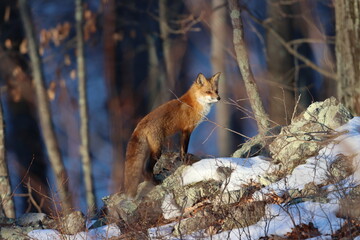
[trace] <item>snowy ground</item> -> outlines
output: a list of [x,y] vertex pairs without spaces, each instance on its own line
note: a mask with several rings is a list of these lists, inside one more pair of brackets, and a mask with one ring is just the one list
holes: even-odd
[[[286,204],[268,204],[266,207],[266,215],[260,221],[255,224],[244,228],[236,229],[207,237],[203,239],[258,239],[263,236],[277,235],[282,236],[287,233],[298,224],[312,222],[322,235],[319,239],[331,239],[330,235],[340,228],[344,220],[336,217],[336,213],[339,208],[338,199],[338,194],[332,193],[328,195],[329,202],[325,203],[315,202],[308,201],[292,205]],[[266,199],[267,193],[275,193],[280,196],[290,189],[295,189],[302,190],[307,183],[314,182],[317,184],[323,183],[327,177],[329,165],[335,160],[338,154],[343,154],[347,156],[353,155],[353,166],[355,170],[354,174],[336,185],[329,185],[325,187],[329,190],[343,188],[357,184],[360,180],[360,117],[356,117],[348,123],[336,130],[340,132],[345,131],[348,132],[336,138],[334,142],[322,149],[316,157],[309,158],[306,163],[295,168],[292,174],[283,179],[264,188],[254,194],[253,198],[260,200]],[[227,186],[227,190],[236,190],[239,185],[250,181],[254,181],[265,172],[274,170],[267,161],[257,157],[248,159],[233,159],[229,158],[211,159],[205,159],[195,164],[186,170],[183,175],[184,179],[184,184],[188,184],[206,179],[220,179],[215,169],[219,166],[231,166],[234,170]],[[179,239],[171,235],[173,223],[165,226],[156,228],[149,229],[149,236],[153,239]],[[201,231],[190,236],[183,236],[182,239],[193,239],[204,235]]]
[[110,224],[112,225],[109,225],[90,230],[87,232],[82,232],[78,233],[75,235],[68,235],[60,234],[58,231],[50,229],[42,230],[34,230],[28,233],[28,235],[31,239],[36,240],[89,240],[108,239],[112,237],[116,237],[121,235],[121,232],[119,228],[114,224]]
[[[323,236],[313,239],[331,239],[330,235],[339,229],[344,220],[336,217],[336,213],[339,208],[338,196],[335,192],[327,194],[329,201],[325,203],[309,201],[295,204],[266,204],[266,215],[255,224],[245,228],[237,229],[206,237],[203,231],[197,232],[190,236],[182,236],[182,239],[197,239],[202,236],[206,239],[258,239],[263,236],[277,235],[281,236],[292,231],[295,225],[312,222]],[[262,189],[254,194],[253,199],[264,200],[268,193],[275,193],[280,196],[289,189],[303,189],[306,184],[312,182],[318,184],[323,183],[327,177],[328,167],[335,159],[338,154],[343,154],[347,156],[354,156],[353,160],[354,174],[336,185],[328,185],[324,187],[328,190],[346,186],[352,186],[360,181],[360,117],[356,117],[348,123],[336,130],[348,132],[335,139],[336,144],[332,143],[322,149],[316,157],[309,158],[306,163],[295,168],[291,175]],[[186,185],[204,180],[213,179],[219,180],[225,178],[215,170],[220,166],[234,169],[224,187],[226,191],[238,190],[241,184],[257,181],[259,177],[270,171],[276,170],[269,162],[259,157],[246,159],[227,158],[205,159],[200,161],[187,168],[183,173],[183,184]],[[74,236],[61,237],[59,233],[53,230],[37,230],[29,233],[30,238],[42,240],[47,239],[103,239],[107,237],[120,235],[120,230],[114,225],[110,225],[84,233],[80,233]],[[147,230],[151,239],[179,239],[171,235],[174,223]],[[171,196],[166,196],[163,206],[166,218],[172,218],[182,213],[172,202]]]

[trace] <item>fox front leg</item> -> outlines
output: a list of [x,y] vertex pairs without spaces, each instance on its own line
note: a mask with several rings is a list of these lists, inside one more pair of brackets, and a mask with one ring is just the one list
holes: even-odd
[[181,135],[181,143],[180,156],[183,161],[185,158],[185,156],[188,150],[188,148],[190,137],[192,131],[183,131]]

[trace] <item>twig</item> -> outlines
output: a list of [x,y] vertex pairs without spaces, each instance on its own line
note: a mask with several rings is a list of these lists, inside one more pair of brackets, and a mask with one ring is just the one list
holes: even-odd
[[245,9],[252,20],[263,27],[279,41],[280,43],[290,54],[304,62],[307,66],[327,77],[331,79],[337,80],[337,75],[326,70],[318,66],[309,59],[307,58],[303,55],[299,53],[293,48],[292,49],[291,44],[290,44],[283,39],[277,32],[264,21],[262,21],[258,19],[249,11],[245,8]]
[[42,211],[41,208],[37,203],[33,197],[32,194],[31,180],[29,179],[28,183],[27,181],[28,196],[31,203],[32,203],[39,213],[43,212]]

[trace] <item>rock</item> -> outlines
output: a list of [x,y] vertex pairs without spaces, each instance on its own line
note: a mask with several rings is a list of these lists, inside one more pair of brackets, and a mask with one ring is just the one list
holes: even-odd
[[310,183],[305,184],[304,188],[301,191],[301,196],[304,197],[314,197],[322,195],[325,195],[326,197],[326,192],[323,190],[317,185],[313,182],[308,182]]
[[272,128],[266,132],[265,137],[262,135],[258,135],[248,140],[248,141],[241,145],[241,146],[238,150],[233,153],[232,157],[243,158],[258,156],[270,157],[270,152],[268,147],[269,145],[280,132],[282,127],[281,126],[277,126],[273,128]]
[[257,222],[264,216],[265,212],[265,202],[250,202],[252,203],[247,203],[240,206],[232,204],[224,205],[217,205],[214,209],[214,206],[210,205],[204,208],[204,210],[196,212],[192,218],[188,218],[180,221],[174,226],[173,234],[176,236],[180,236],[190,234],[197,231],[205,229],[220,229],[224,231],[230,230],[236,228],[240,228],[249,226]]
[[117,221],[122,220],[126,223],[130,224],[134,222],[138,221],[139,217],[140,217],[137,212],[138,204],[134,200],[127,198],[127,196],[121,193],[115,193],[102,199],[104,202],[107,214],[106,217],[110,222],[119,222]]
[[43,213],[26,213],[16,220],[17,224],[24,227],[25,226],[41,226],[49,222],[49,219],[47,215]]
[[308,158],[317,154],[320,149],[324,146],[323,142],[331,137],[333,130],[348,122],[352,117],[351,113],[333,97],[321,102],[316,102],[310,105],[307,110],[292,120],[292,123],[288,126],[282,128],[280,134],[272,142],[269,146],[270,152],[274,160],[282,165],[285,171],[290,171],[298,165],[303,163]]
[[240,190],[232,191],[226,191],[221,194],[218,194],[212,201],[215,206],[218,206],[226,204],[230,204],[235,203],[240,201],[240,200],[244,195],[247,191],[245,188],[241,188]]
[[200,160],[200,158],[192,154],[186,154],[186,158],[185,162],[180,158],[180,154],[176,152],[164,152],[161,156],[160,158],[155,165],[153,171],[155,180],[160,183],[162,183],[165,179],[176,171],[181,165],[186,164],[191,164]]
[[174,227],[173,235],[179,237],[190,234],[196,231],[204,229],[214,225],[216,222],[216,218],[211,215],[207,215],[209,216],[195,217],[194,217],[182,220],[177,223]]
[[329,170],[329,181],[330,183],[334,183],[339,182],[339,181],[344,179],[354,173],[353,162],[353,157],[355,156],[346,156],[342,154],[338,154],[335,159],[331,164]]
[[27,235],[30,231],[37,229],[41,229],[46,222],[47,225],[50,221],[46,214],[38,213],[27,213],[22,216],[18,219],[17,220],[13,219],[5,218],[7,217],[0,218],[0,222],[1,226],[0,231],[0,239],[12,240],[16,240],[29,239]]
[[260,220],[265,214],[265,202],[251,202],[238,206],[232,206],[230,205],[228,210],[227,211],[227,215],[224,220],[222,226],[222,230],[225,231],[230,230],[236,228],[243,228],[254,224]]
[[13,226],[11,225],[15,224],[16,220],[11,218],[4,217],[0,217],[0,225],[3,226]]
[[342,198],[339,201],[339,203],[340,207],[338,211],[337,216],[346,219],[350,218],[353,219],[359,219],[360,215],[360,210],[358,206],[360,205],[360,185],[357,186],[352,188],[350,192]]
[[79,232],[85,231],[86,229],[86,220],[82,212],[78,211],[74,211],[64,217],[63,218],[61,223],[60,224],[59,229],[62,233],[67,234],[73,235]]
[[0,238],[4,240],[27,240],[30,238],[26,235],[31,231],[35,229],[31,227],[25,227],[13,226],[11,227],[1,227],[0,232]]
[[196,203],[205,198],[213,198],[217,195],[219,195],[221,186],[222,185],[222,181],[208,180],[210,181],[200,182],[196,183],[177,188],[173,190],[174,199],[176,203],[184,208],[187,208],[192,206]]

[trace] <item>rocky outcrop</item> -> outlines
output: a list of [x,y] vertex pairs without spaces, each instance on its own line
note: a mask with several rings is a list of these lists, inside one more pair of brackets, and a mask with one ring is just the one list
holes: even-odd
[[232,154],[232,157],[245,158],[247,158],[257,156],[271,157],[270,151],[269,148],[270,143],[274,140],[276,136],[278,136],[281,130],[282,126],[276,126],[266,131],[265,136],[260,135],[256,135],[256,136],[250,139],[241,145],[241,147]]
[[27,233],[33,230],[46,228],[54,225],[54,221],[47,216],[46,214],[42,213],[27,213],[16,219],[11,219],[4,217],[0,218],[0,239],[11,240],[16,240],[29,239]]
[[353,117],[349,111],[333,97],[321,102],[316,102],[312,104],[301,114],[292,120],[291,124],[282,128],[280,133],[272,142],[269,146],[271,155],[275,163],[279,163],[285,171],[291,171],[293,168],[302,163],[308,158],[317,154],[320,149],[325,145],[326,141],[336,135],[335,129],[341,126],[347,122]]

